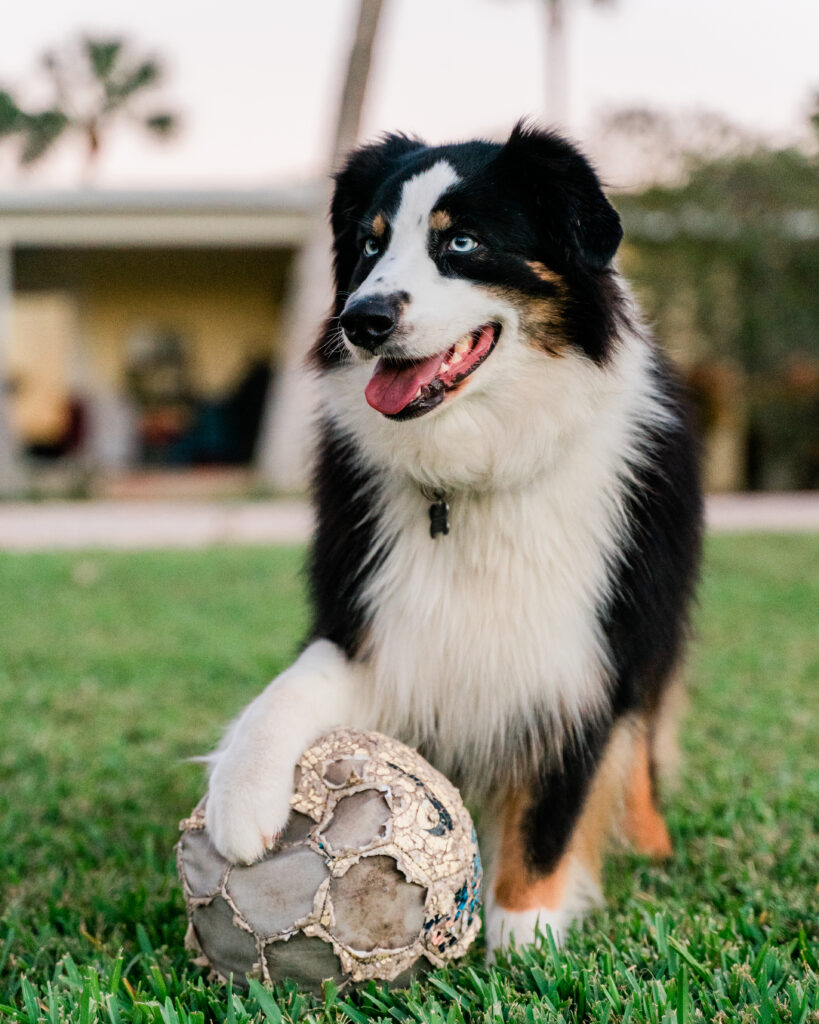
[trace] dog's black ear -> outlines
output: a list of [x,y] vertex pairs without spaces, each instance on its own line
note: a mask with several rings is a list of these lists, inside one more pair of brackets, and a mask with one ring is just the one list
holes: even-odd
[[374,193],[381,182],[396,168],[402,158],[423,147],[425,143],[402,134],[387,134],[379,142],[364,146],[353,151],[342,168],[335,176],[335,188],[331,205],[331,223],[334,239],[335,266],[337,287],[345,287],[358,259],[355,247],[357,233],[362,217],[371,204]]
[[531,196],[536,224],[556,254],[569,266],[573,264],[596,270],[603,270],[613,258],[623,234],[619,216],[604,196],[597,177],[590,164],[576,148],[558,134],[538,129],[519,121],[497,157],[497,168],[504,184],[518,190],[521,200]]

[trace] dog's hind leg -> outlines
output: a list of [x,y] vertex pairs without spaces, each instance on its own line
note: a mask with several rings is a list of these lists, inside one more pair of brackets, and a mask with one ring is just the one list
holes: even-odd
[[668,858],[673,853],[670,835],[660,809],[658,794],[658,784],[661,779],[667,784],[674,781],[679,761],[677,738],[678,723],[685,708],[686,698],[682,672],[678,667],[667,679],[651,707],[638,717],[635,723],[634,755],[631,769],[623,827],[624,834],[637,852],[658,859]]
[[[556,941],[561,942],[568,928],[589,908],[602,902],[601,874],[606,844],[621,820],[634,736],[629,723],[622,721],[611,731],[583,786],[583,771],[567,757],[562,775],[549,773],[550,788],[536,792],[517,791],[508,798],[497,822],[498,836],[487,901],[487,948],[489,953],[513,939],[519,945],[533,941],[538,931],[543,933],[550,928]],[[572,800],[577,804],[572,817]]]
[[656,788],[656,768],[652,749],[649,723],[643,720],[636,727],[632,762],[623,824],[625,835],[637,852],[658,859],[670,857],[673,851],[670,837],[666,824],[658,807]]

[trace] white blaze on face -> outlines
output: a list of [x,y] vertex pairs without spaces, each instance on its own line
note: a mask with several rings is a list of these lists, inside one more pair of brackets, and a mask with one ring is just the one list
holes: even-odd
[[449,163],[441,161],[404,182],[398,209],[391,222],[391,237],[386,251],[375,263],[370,273],[350,299],[404,292],[411,297],[404,307],[401,323],[401,346],[405,353],[414,357],[425,357],[448,349],[463,335],[491,320],[505,320],[506,304],[493,297],[474,283],[464,279],[443,277],[429,252],[429,217],[446,191],[461,180]]

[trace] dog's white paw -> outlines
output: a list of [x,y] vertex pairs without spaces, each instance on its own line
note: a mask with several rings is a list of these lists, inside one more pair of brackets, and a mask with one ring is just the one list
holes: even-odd
[[572,919],[560,910],[550,910],[539,908],[522,911],[510,911],[496,905],[487,908],[486,921],[486,938],[487,956],[491,958],[495,951],[512,943],[519,947],[534,943],[540,935],[545,936],[550,929],[557,946],[562,944]]
[[293,764],[272,766],[269,758],[258,759],[230,748],[220,754],[211,776],[205,812],[206,824],[211,840],[218,851],[231,862],[250,864],[261,858],[266,851],[274,848],[287,823],[290,813],[290,801],[293,791]]

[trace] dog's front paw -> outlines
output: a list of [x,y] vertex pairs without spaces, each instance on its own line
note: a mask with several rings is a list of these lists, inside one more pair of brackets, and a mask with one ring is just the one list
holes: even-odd
[[258,763],[254,758],[229,749],[222,752],[212,771],[205,811],[206,824],[211,840],[218,851],[231,862],[250,864],[260,859],[266,851],[274,848],[287,823],[290,812],[290,801],[293,791],[293,766],[272,767],[268,759]]

